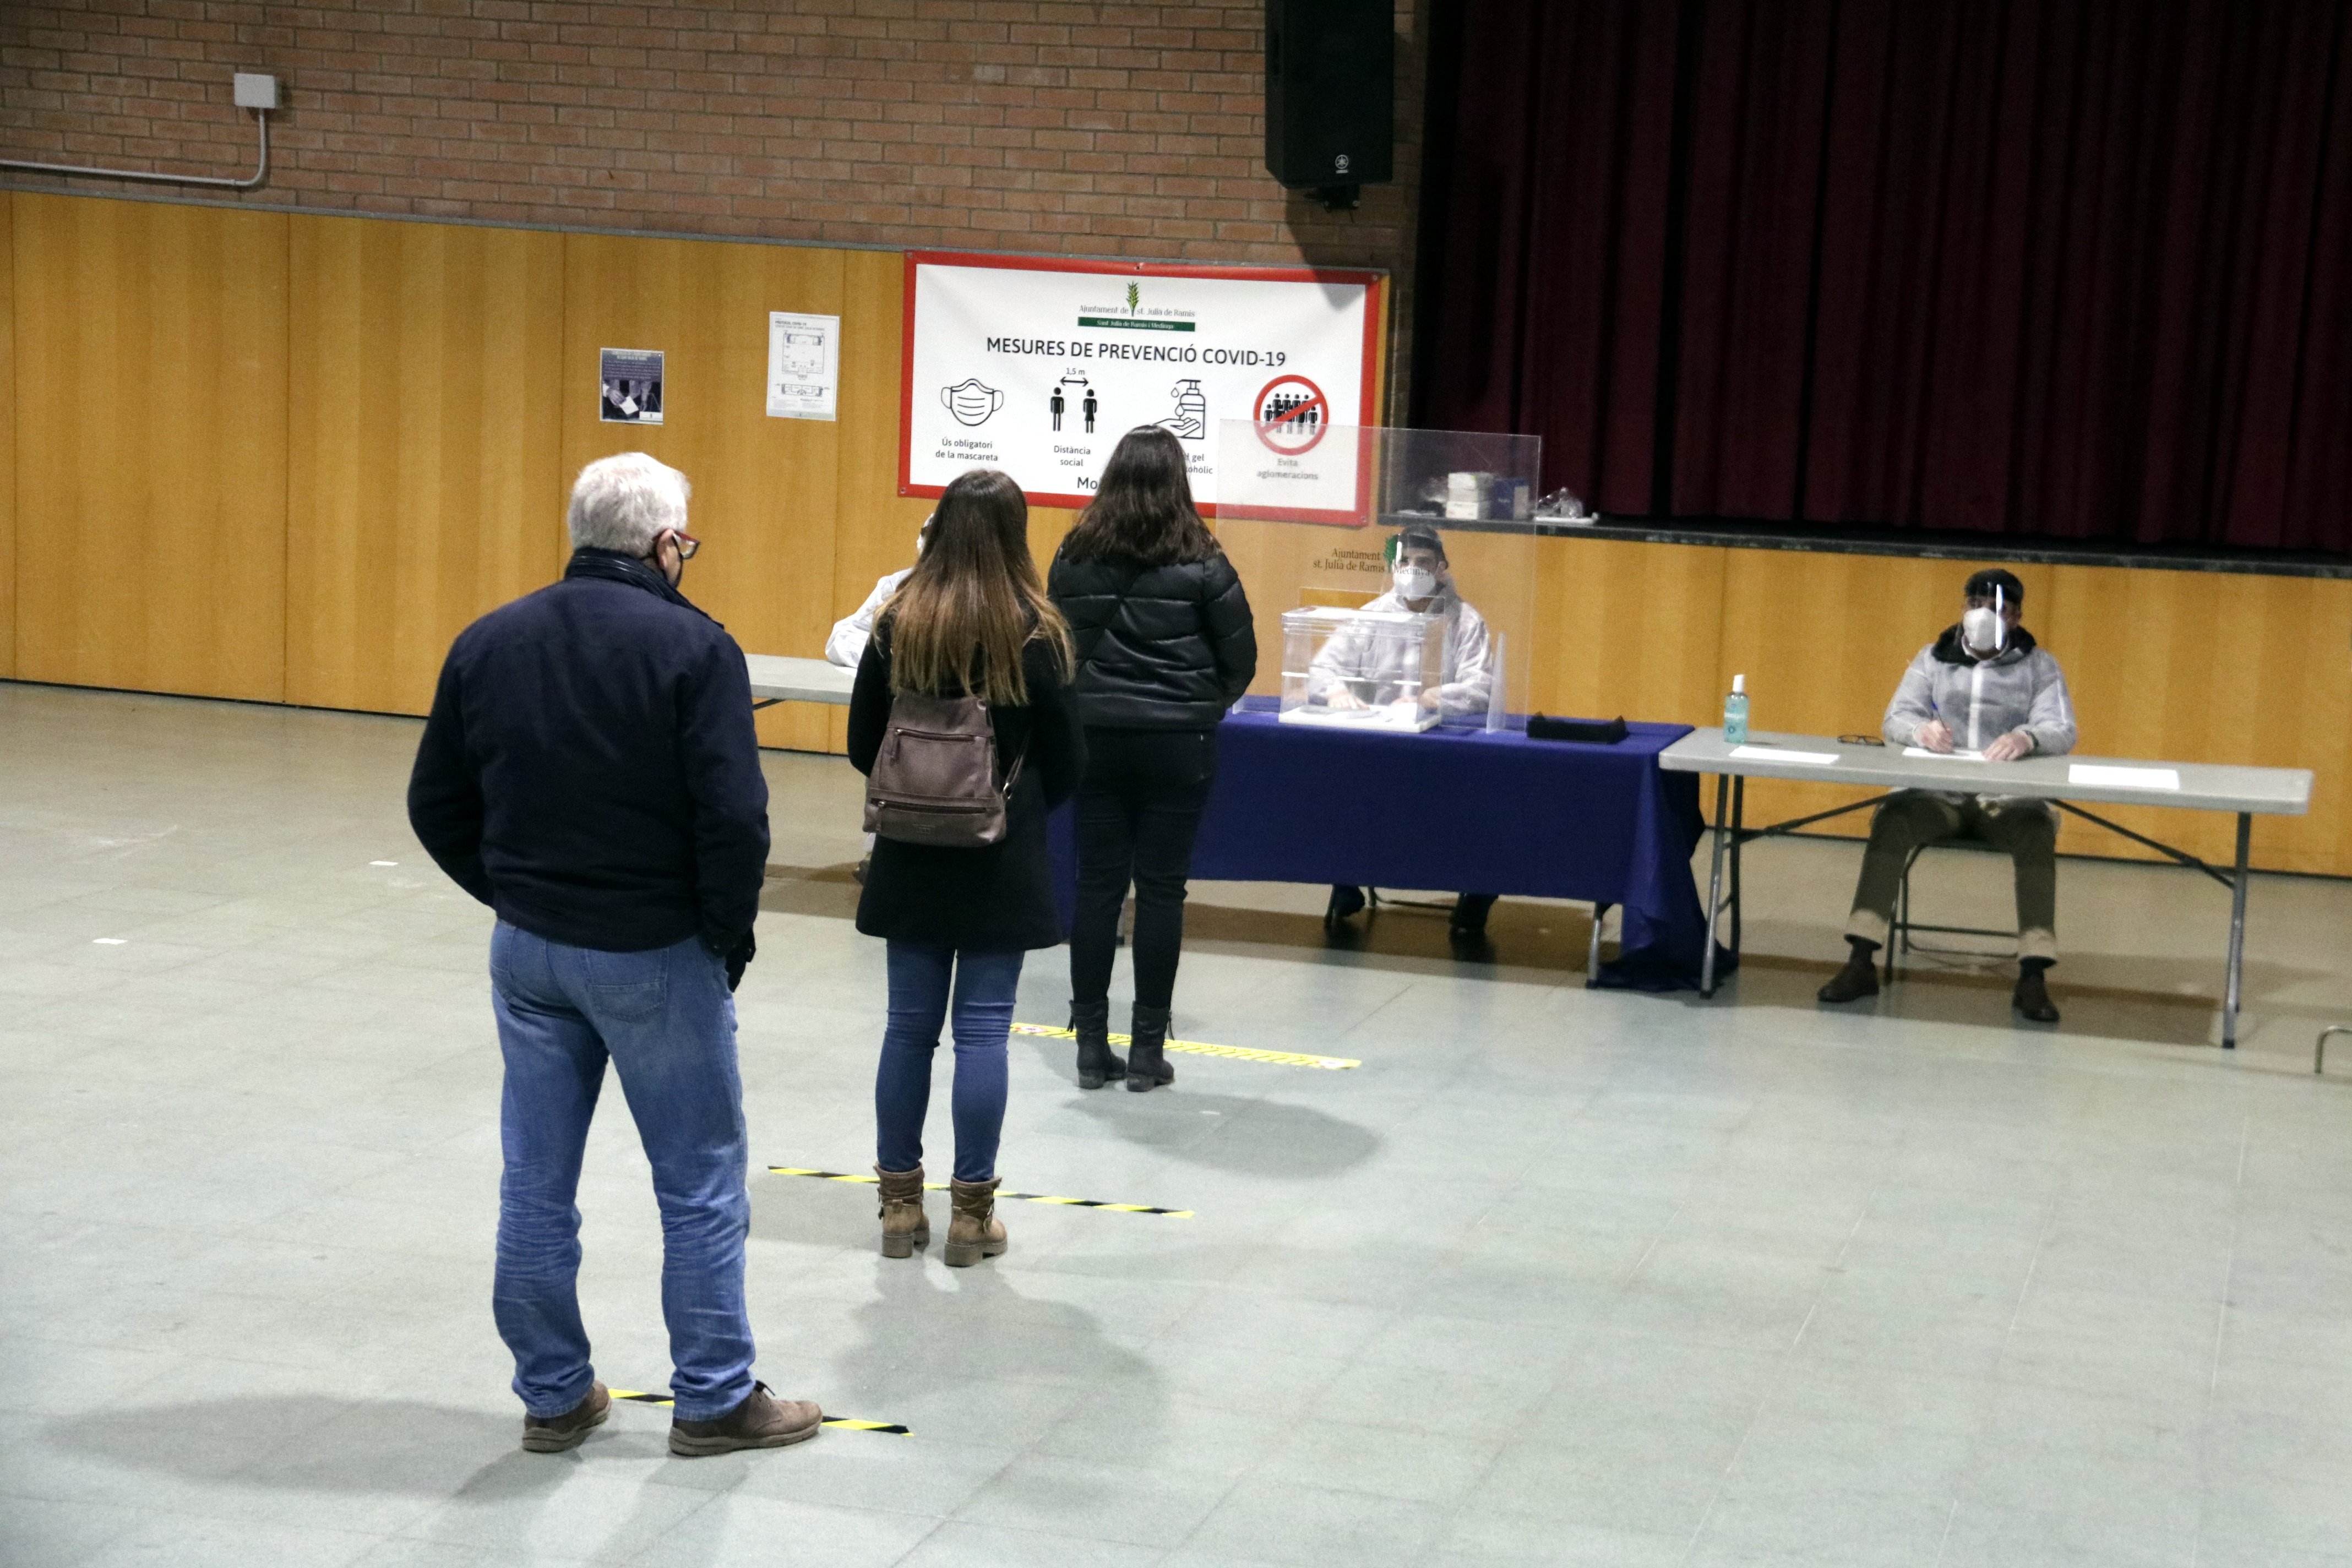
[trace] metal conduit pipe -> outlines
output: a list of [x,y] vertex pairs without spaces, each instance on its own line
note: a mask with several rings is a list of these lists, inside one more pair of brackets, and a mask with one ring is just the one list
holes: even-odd
[[249,178],[189,175],[0,159],[0,170],[75,177],[95,177],[135,182],[241,191],[255,190],[268,180],[269,147],[268,117],[276,103],[276,78],[238,72],[235,88],[239,106],[255,110],[258,130],[258,152],[256,170]]
[[2326,1044],[2331,1037],[2338,1035],[2352,1035],[2352,1026],[2336,1025],[2328,1026],[2321,1031],[2315,1041],[2314,1070],[2315,1074],[2324,1073],[2324,1061]]

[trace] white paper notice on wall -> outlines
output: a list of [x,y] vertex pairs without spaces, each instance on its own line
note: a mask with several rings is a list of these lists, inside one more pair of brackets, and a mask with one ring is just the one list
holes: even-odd
[[835,419],[839,367],[840,317],[776,311],[770,314],[765,411],[769,417],[802,418],[831,421]]
[[2075,763],[2069,766],[2068,780],[2070,784],[2097,786],[2176,791],[2181,787],[2179,773],[2176,769]]

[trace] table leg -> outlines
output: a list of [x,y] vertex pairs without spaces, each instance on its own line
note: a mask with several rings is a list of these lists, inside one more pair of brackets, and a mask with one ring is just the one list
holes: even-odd
[[2237,1041],[2237,1026],[2241,1003],[2245,910],[2248,889],[2252,814],[2241,812],[2237,818],[2236,848],[2223,1026],[2222,1048],[2234,1050]]
[[1738,955],[1742,950],[1744,904],[1742,894],[1743,840],[1740,829],[1744,825],[1744,794],[1745,775],[1734,779],[1732,796],[1732,832],[1729,848],[1729,901],[1731,922],[1730,952]]
[[1730,776],[1718,775],[1715,841],[1712,852],[1709,890],[1705,911],[1704,948],[1700,990],[1703,997],[1711,997],[1715,990],[1716,923],[1719,908],[1727,837],[1730,826],[1727,818]]

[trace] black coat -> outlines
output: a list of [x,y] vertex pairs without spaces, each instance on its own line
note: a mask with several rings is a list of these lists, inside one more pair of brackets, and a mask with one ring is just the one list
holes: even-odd
[[1070,624],[1078,661],[1075,688],[1080,721],[1088,726],[1150,730],[1213,729],[1255,677],[1257,650],[1251,610],[1241,583],[1221,551],[1205,561],[1155,566],[1112,559],[1073,560],[1058,552],[1050,569],[1049,594]]
[[[857,911],[856,930],[870,936],[984,952],[1024,951],[1057,945],[1064,938],[1053,890],[1046,836],[1046,814],[1074,794],[1083,764],[1083,746],[1066,688],[1045,643],[1033,640],[1024,649],[1024,668],[1031,701],[1024,707],[994,707],[990,711],[1001,771],[1026,756],[1009,799],[1005,838],[992,847],[968,849],[914,845],[887,838],[877,839]],[[847,724],[848,756],[860,773],[870,773],[887,731],[892,686],[887,622],[877,628],[856,672]]]
[[515,926],[554,942],[608,952],[648,951],[697,935],[717,954],[732,951],[754,923],[769,845],[766,782],[760,767],[745,658],[730,636],[644,563],[601,551],[574,554],[563,580],[482,616],[457,637],[444,665],[408,787],[409,821],[424,847],[454,880]]

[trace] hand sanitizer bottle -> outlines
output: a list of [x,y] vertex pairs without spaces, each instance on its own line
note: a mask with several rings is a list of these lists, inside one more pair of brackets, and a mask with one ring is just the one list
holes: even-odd
[[1731,690],[1725,702],[1723,729],[1725,743],[1735,746],[1747,744],[1748,737],[1748,699],[1744,690],[1744,674],[1736,674],[1733,679]]

